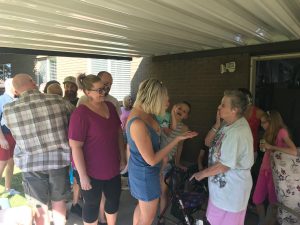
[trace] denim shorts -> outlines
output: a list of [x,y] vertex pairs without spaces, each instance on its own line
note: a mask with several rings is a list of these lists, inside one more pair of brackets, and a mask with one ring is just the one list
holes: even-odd
[[51,201],[59,201],[66,200],[70,193],[70,185],[68,173],[68,166],[63,168],[44,171],[32,172],[22,172],[23,180],[23,185],[26,198],[28,199],[33,206],[37,207],[41,204],[47,205]]

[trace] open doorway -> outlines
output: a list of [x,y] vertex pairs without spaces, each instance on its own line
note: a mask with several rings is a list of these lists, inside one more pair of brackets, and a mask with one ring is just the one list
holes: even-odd
[[300,73],[300,55],[295,54],[293,55],[258,57],[252,58],[252,72],[251,87],[254,94],[255,92],[255,104],[265,111],[273,109],[280,112],[291,133],[296,146],[300,146]]

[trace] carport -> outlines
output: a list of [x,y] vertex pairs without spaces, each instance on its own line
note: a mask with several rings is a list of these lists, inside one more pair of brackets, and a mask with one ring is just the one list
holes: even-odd
[[44,1],[32,0],[25,1],[17,0],[0,0],[0,64],[11,61],[15,64],[14,73],[20,72],[31,59],[31,55],[39,55],[79,57],[126,60],[132,60],[132,70],[131,93],[135,95],[139,82],[149,77],[160,79],[167,85],[172,104],[183,99],[191,102],[193,108],[188,124],[191,129],[199,131],[199,138],[186,143],[183,157],[187,162],[196,159],[204,137],[214,121],[216,108],[225,89],[244,87],[249,88],[255,95],[258,83],[256,74],[262,64],[267,61],[280,60],[276,65],[290,65],[290,60],[295,62],[291,79],[292,86],[280,86],[280,90],[260,89],[260,93],[270,95],[271,102],[265,110],[276,107],[283,115],[295,136],[295,142],[300,145],[299,129],[300,125],[299,116],[300,78],[299,72],[300,58],[300,0],[254,0],[250,1],[242,0],[125,0],[71,0],[67,1],[55,0]]

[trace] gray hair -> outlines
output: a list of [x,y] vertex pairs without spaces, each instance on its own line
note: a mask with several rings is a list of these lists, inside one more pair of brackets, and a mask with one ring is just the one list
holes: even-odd
[[225,96],[230,98],[231,102],[231,108],[235,108],[239,110],[238,111],[237,115],[240,117],[242,117],[243,116],[246,109],[248,105],[248,99],[246,95],[241,91],[234,89],[236,90],[225,90],[224,95]]

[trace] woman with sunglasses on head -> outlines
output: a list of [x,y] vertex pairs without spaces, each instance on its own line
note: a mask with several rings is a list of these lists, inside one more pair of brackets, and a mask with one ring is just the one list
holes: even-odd
[[[260,149],[265,152],[262,164],[260,169],[258,178],[253,197],[253,202],[255,203],[261,224],[271,225],[276,223],[276,208],[277,199],[273,180],[271,164],[271,160],[273,156],[274,152],[280,152],[296,156],[297,154],[297,150],[295,145],[291,139],[286,126],[285,125],[279,112],[275,111],[271,111],[263,114],[261,118],[261,125],[265,131],[264,137],[265,138],[261,140]],[[265,210],[264,201],[268,195],[268,199],[269,205],[266,214]]]
[[78,174],[79,181],[83,198],[83,218],[84,224],[91,224],[95,225],[98,223],[99,207],[102,191],[106,197],[105,212],[108,225],[115,225],[116,222],[121,190],[120,169],[120,161],[124,164],[124,149],[123,138],[120,119],[113,104],[104,100],[105,94],[105,89],[103,84],[98,76],[81,74],[78,78],[78,84],[82,86],[83,91],[88,98],[88,101],[78,107],[71,116],[69,128],[69,142],[72,149],[72,155]]
[[130,150],[130,156],[128,164],[129,178],[129,186],[132,196],[138,200],[138,204],[135,209],[134,213],[133,222],[134,225],[151,225],[157,212],[159,198],[161,193],[160,184],[160,168],[162,159],[182,140],[196,136],[197,132],[187,132],[174,138],[168,145],[161,149],[160,146],[160,140],[161,130],[159,125],[154,116],[155,115],[162,115],[164,114],[168,104],[168,95],[166,87],[159,81],[155,79],[149,79],[144,81],[140,84],[135,103],[128,119],[126,130],[127,138]]

